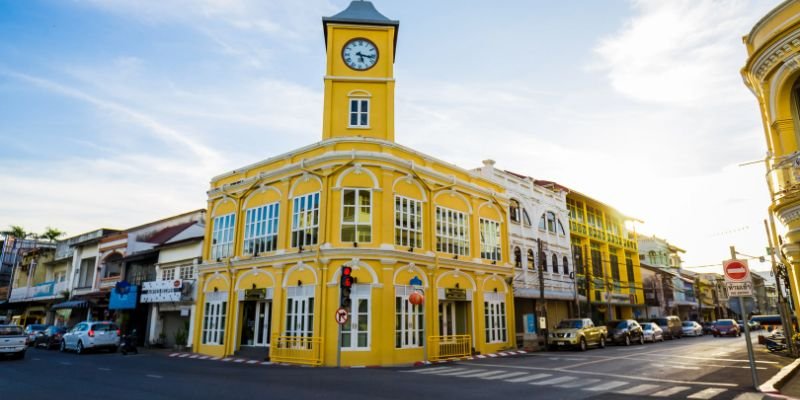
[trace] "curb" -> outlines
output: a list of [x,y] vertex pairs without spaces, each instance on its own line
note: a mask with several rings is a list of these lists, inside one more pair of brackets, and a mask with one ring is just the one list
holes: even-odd
[[473,356],[450,358],[444,360],[430,361],[418,361],[414,363],[415,368],[424,365],[441,364],[459,361],[465,361],[478,359],[482,359],[504,357],[527,354],[529,352],[525,350],[513,350],[509,351],[504,351],[496,353],[481,354]]
[[[780,389],[776,388],[784,385],[794,374],[794,373],[800,366],[800,358],[790,364],[784,367],[776,374],[766,382],[759,386],[759,392],[771,395],[781,395]],[[788,397],[784,395],[782,397],[790,400],[793,397]]]

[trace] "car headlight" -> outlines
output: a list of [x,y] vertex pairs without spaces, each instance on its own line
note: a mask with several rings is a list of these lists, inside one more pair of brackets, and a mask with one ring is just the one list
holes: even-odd
[[574,334],[572,333],[565,333],[564,336],[566,338],[572,338]]

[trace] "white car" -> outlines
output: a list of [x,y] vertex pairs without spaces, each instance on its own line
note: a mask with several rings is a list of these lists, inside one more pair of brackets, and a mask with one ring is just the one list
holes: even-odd
[[694,321],[684,321],[682,324],[682,332],[684,336],[700,336],[704,335],[702,326],[698,323]]
[[115,323],[107,321],[86,321],[78,324],[71,330],[64,334],[60,346],[60,351],[74,350],[77,354],[81,354],[90,349],[107,349],[115,353],[119,347],[120,341],[120,331]]
[[0,357],[6,355],[10,355],[18,359],[24,359],[27,348],[26,339],[27,336],[24,333],[22,328],[16,325],[0,325]]
[[643,331],[644,340],[649,341],[654,343],[658,341],[664,342],[663,331],[659,325],[653,322],[646,322],[641,324]]

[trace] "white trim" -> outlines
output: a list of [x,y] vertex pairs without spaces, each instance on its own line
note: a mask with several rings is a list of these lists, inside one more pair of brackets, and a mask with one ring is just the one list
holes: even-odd
[[220,272],[215,272],[205,279],[203,290],[204,293],[215,293],[217,292],[209,291],[208,286],[210,282],[217,278],[222,278],[229,287],[230,287],[230,281],[225,275],[218,273]]
[[355,97],[362,97],[360,98],[367,97],[367,98],[372,97],[372,96],[370,92],[360,89],[356,89],[351,91],[346,95],[350,98]]
[[412,270],[418,273],[417,277],[423,281],[423,288],[427,289],[429,286],[428,278],[424,271],[412,263],[406,265],[398,268],[394,272],[392,281],[394,286],[401,285],[405,285],[407,284],[397,282],[397,278],[400,273],[406,270]]
[[[470,256],[472,248],[470,225],[470,215],[466,213],[437,205],[435,208],[435,216],[434,227],[436,241],[435,250],[444,253],[462,256]],[[448,251],[448,247],[451,247],[453,251]],[[458,234],[462,230],[464,235]],[[452,234],[448,233],[451,231],[455,232]]]
[[[292,210],[290,216],[290,229],[291,235],[289,239],[289,246],[292,248],[299,248],[299,246],[311,246],[319,244],[319,225],[321,210],[321,203],[322,199],[321,192],[317,191],[294,197],[290,199]],[[311,215],[310,225],[301,227],[295,226],[295,221],[302,221],[306,215]],[[315,237],[306,244],[305,236],[311,232]],[[302,232],[301,236],[304,240],[298,240],[298,243],[294,243],[296,234]],[[298,211],[297,202],[303,203],[302,215]]]
[[[372,279],[371,285],[379,285],[379,281],[376,273],[374,269],[367,263],[363,262],[358,259],[354,259],[341,265],[342,267],[346,266],[350,266],[354,271],[358,271],[363,267],[368,271]],[[339,282],[339,278],[341,275],[341,267],[335,270],[333,274],[332,278],[328,283],[332,285],[337,285]]]
[[459,197],[464,203],[467,207],[467,214],[473,214],[473,209],[470,201],[462,194],[452,189],[447,189],[449,190],[444,190],[437,193],[433,198],[433,202],[436,203],[438,197],[446,193],[450,195],[455,197]]
[[[294,193],[297,186],[301,183],[307,182],[312,179],[316,181],[319,185],[319,189],[305,194],[301,195],[302,196],[313,193],[317,193],[322,192],[323,184],[320,178],[315,175],[310,174],[305,172],[297,178],[292,184],[289,191],[288,198],[292,199],[296,197]],[[299,164],[302,165],[303,161]]]
[[505,280],[500,277],[496,275],[489,275],[483,282],[482,288],[480,289],[485,291],[487,282],[494,280],[500,281],[504,289],[503,295],[505,296],[505,294],[509,292],[509,288],[508,285]]
[[[477,290],[477,285],[473,278],[468,274],[458,270],[451,270],[453,271],[448,271],[439,275],[435,282],[436,287],[443,289],[440,283],[442,279],[446,276],[453,275],[457,277],[463,276],[470,282],[472,286],[471,290]],[[443,300],[443,294],[441,297]]]
[[236,207],[236,201],[230,197],[226,195],[225,195],[221,197],[221,198],[213,207],[210,215],[212,218],[216,217],[216,213],[218,208],[225,203],[229,202],[233,203],[235,209]]
[[338,177],[334,188],[341,188],[342,182],[345,176],[353,172],[357,174],[366,173],[372,180],[373,184],[372,189],[380,189],[379,181],[375,174],[370,170],[359,163],[356,163],[355,165],[347,169],[340,173]]
[[[365,129],[370,129],[370,114],[372,110],[371,101],[369,98],[359,97],[349,97],[348,100],[347,114],[348,128]],[[363,116],[366,116],[366,124],[361,123]],[[351,123],[354,115],[356,116],[356,124]],[[357,106],[355,111],[352,110],[354,102]],[[366,111],[364,111],[364,104],[366,104]]]
[[[482,259],[498,262],[502,262],[502,247],[503,249],[502,238],[501,223],[492,219],[479,218],[480,254]],[[493,237],[489,238],[493,233],[497,234]],[[484,232],[485,227],[490,232]],[[487,253],[490,257],[484,257]],[[489,228],[495,228],[493,230]]]
[[[407,175],[399,177],[395,179],[392,185],[392,192],[397,193],[396,187],[399,182],[403,181],[408,184],[416,186],[420,191],[422,197],[421,201],[420,199],[413,199],[424,203],[428,201],[426,191],[421,184],[418,179],[414,178],[411,174],[407,174]],[[411,197],[403,196],[404,197],[412,199]]]
[[[282,192],[277,188],[273,186],[267,186],[265,185],[250,193],[244,200],[242,208],[247,209],[248,204],[252,197],[259,194],[269,191],[274,191],[278,194],[279,198],[283,198]],[[280,200],[276,201],[280,203]]]
[[235,290],[243,290],[239,287],[242,280],[246,277],[252,275],[256,276],[260,274],[264,274],[268,276],[272,281],[274,286],[276,282],[273,274],[268,271],[260,269],[255,268],[240,275],[237,279],[235,285]]
[[[394,194],[393,198],[394,210],[394,238],[393,243],[398,246],[405,247],[423,248],[425,244],[424,235],[425,208],[423,204],[423,201],[396,194]],[[408,208],[414,208],[414,213],[404,212],[399,216],[408,218],[402,218],[406,223],[407,227],[397,225],[398,219],[398,198],[401,203],[405,202]],[[397,231],[400,230],[402,235],[407,235],[408,243],[403,244],[398,241]],[[418,216],[420,220],[415,229],[410,227],[410,220]],[[416,234],[419,234],[419,241],[416,240]],[[412,245],[412,235],[414,235],[414,242]]]
[[[255,255],[262,253],[276,251],[280,226],[280,201],[260,205],[250,208],[244,210],[244,222],[242,246],[241,253],[245,255]],[[264,209],[262,218],[258,219],[257,214],[260,209]],[[252,241],[254,250],[249,252],[248,246]],[[258,249],[259,244],[263,244],[264,248],[263,250]],[[270,216],[270,212],[274,212],[275,216]],[[273,246],[268,246],[270,242]],[[260,239],[264,241],[259,243]],[[272,238],[272,242],[268,240]],[[251,215],[252,221],[250,219]]]
[[236,232],[236,211],[222,215],[213,217],[210,248],[210,259],[215,260],[221,258],[225,258],[233,256]]
[[288,279],[292,272],[296,271],[302,271],[306,269],[311,270],[315,280],[313,283],[304,283],[302,287],[316,285],[319,281],[318,275],[315,268],[309,265],[299,262],[293,266],[288,269],[284,274],[283,282],[281,287],[288,288],[287,283]]
[[[372,309],[373,303],[371,299],[371,295],[372,289],[371,285],[357,284],[352,286],[351,299],[352,303],[350,317],[346,324],[342,326],[341,334],[344,335],[345,331],[345,326],[349,323],[350,343],[346,344],[343,339],[341,344],[342,351],[371,351],[372,317]],[[358,329],[358,300],[367,300],[367,327],[366,331],[367,341],[366,346],[362,347],[358,347],[358,334],[363,332]]]

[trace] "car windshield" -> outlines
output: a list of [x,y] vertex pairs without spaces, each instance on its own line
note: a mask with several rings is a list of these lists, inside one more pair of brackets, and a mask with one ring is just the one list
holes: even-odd
[[667,324],[667,323],[666,319],[655,319],[657,320],[653,320],[653,322],[659,324],[657,325],[666,326]]
[[44,330],[49,326],[45,325],[33,324],[35,325],[30,325],[27,327],[28,331],[34,332],[37,331],[42,331]]
[[118,329],[116,325],[108,323],[103,323],[101,324],[97,324],[93,325],[92,329],[96,331],[115,331]]
[[694,323],[692,322],[683,322],[682,326],[683,325],[685,327],[693,327],[694,325]]
[[733,325],[733,321],[727,320],[720,320],[722,321],[717,321],[716,325],[727,326]]
[[557,329],[580,329],[582,326],[582,321],[580,320],[562,320],[557,327]]
[[23,331],[21,327],[17,326],[0,326],[0,336],[15,336],[22,335]]
[[650,324],[652,323],[642,323],[641,325],[644,330],[652,330],[653,328],[654,327]]
[[608,330],[609,329],[624,329],[628,327],[628,325],[627,321],[610,321],[607,325]]

